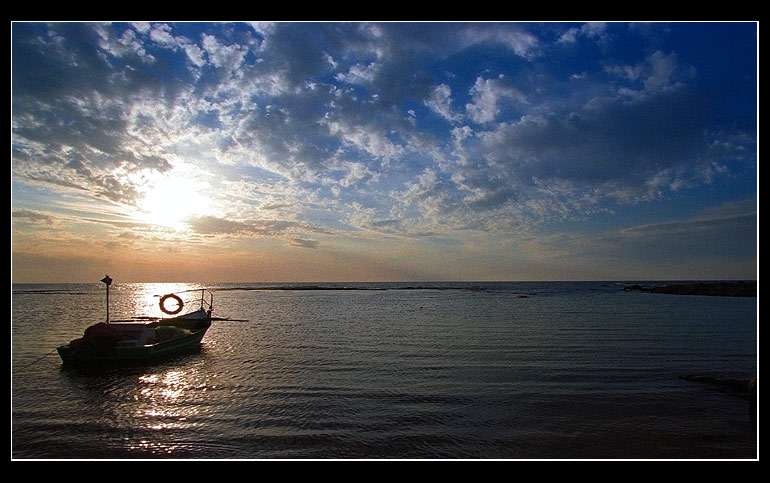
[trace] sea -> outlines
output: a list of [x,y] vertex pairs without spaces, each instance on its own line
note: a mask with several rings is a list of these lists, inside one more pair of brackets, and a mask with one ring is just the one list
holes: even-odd
[[758,460],[758,422],[746,399],[708,381],[747,380],[758,375],[758,298],[656,294],[625,289],[637,281],[612,282],[450,282],[346,283],[112,284],[108,297],[111,319],[160,315],[159,296],[172,292],[192,297],[184,309],[193,308],[205,287],[213,297],[214,321],[198,350],[149,364],[64,366],[55,348],[83,335],[84,328],[107,319],[105,284],[12,284],[11,341],[11,459],[16,460],[733,460]]

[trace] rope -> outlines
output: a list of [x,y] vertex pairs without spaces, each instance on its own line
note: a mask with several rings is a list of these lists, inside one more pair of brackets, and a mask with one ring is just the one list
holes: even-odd
[[18,370],[22,370],[27,368],[38,362],[57,351],[57,349],[53,349],[53,350],[47,353],[41,357],[34,361],[18,369]]
[[212,322],[213,321],[226,321],[243,322],[247,322],[250,320],[246,319],[236,319],[225,317],[211,317]]

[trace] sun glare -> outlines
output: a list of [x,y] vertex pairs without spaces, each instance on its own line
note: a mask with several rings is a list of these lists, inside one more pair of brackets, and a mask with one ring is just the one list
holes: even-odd
[[137,218],[144,222],[176,230],[183,230],[187,225],[187,221],[192,217],[210,214],[212,202],[207,193],[210,189],[209,184],[189,176],[178,176],[178,173],[173,172],[169,175],[162,175],[155,178],[148,183],[143,197],[137,204],[138,211]]

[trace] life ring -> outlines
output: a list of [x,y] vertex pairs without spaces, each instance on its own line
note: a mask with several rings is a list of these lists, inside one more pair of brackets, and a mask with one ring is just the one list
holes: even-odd
[[[169,294],[162,296],[159,303],[161,311],[169,315],[175,315],[179,313],[183,308],[184,304],[181,298],[174,294]],[[165,307],[165,304],[168,299],[174,299],[178,305],[176,309],[170,310]]]

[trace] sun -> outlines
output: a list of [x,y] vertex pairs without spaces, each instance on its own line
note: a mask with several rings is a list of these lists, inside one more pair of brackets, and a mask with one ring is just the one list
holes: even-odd
[[211,214],[212,201],[208,194],[212,188],[208,183],[188,174],[184,175],[180,170],[175,169],[169,173],[152,177],[142,189],[143,197],[138,201],[136,218],[143,222],[179,231],[185,229],[190,218]]

